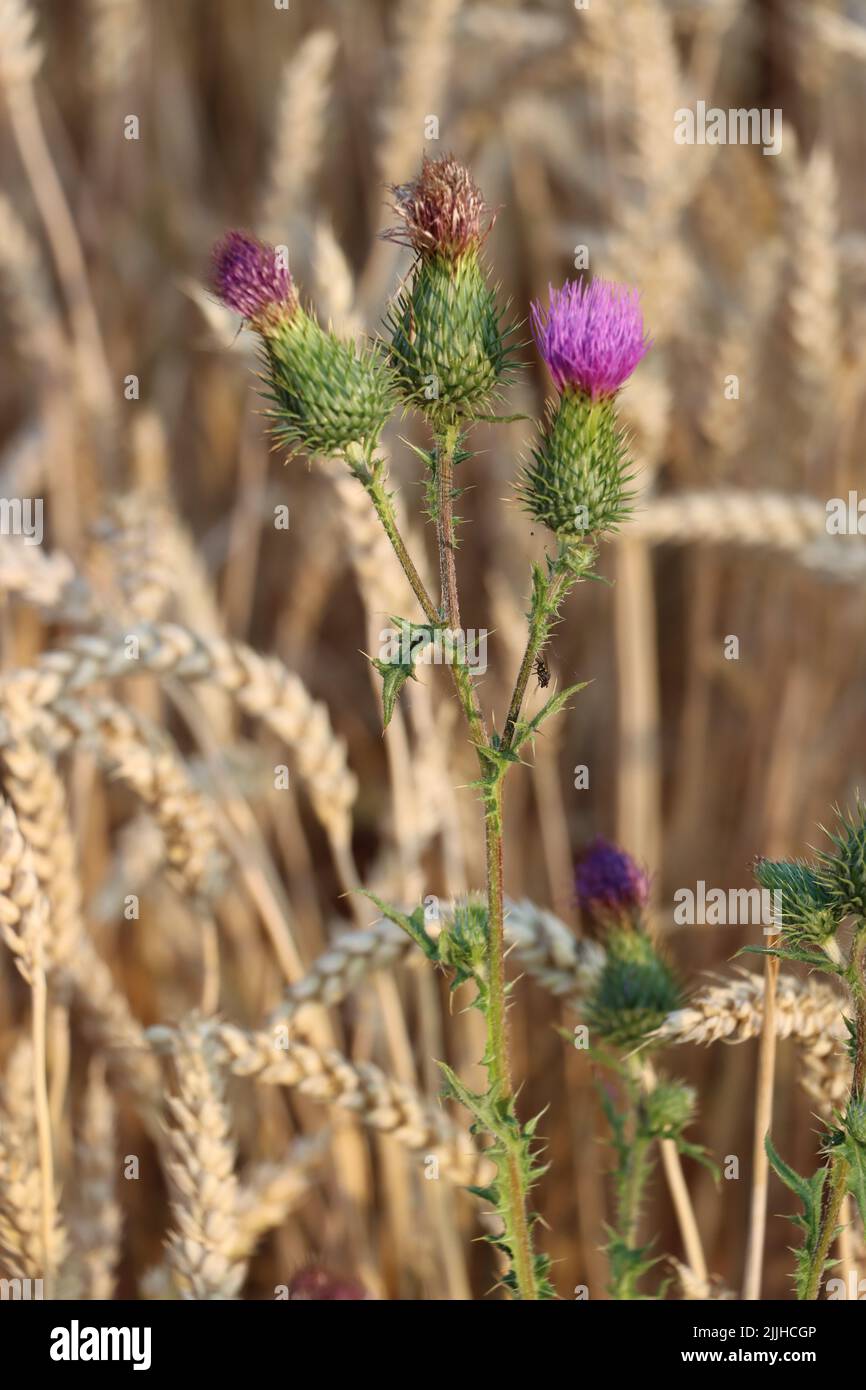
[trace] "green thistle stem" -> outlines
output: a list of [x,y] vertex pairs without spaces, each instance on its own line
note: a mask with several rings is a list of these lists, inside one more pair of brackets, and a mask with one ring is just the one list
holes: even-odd
[[[441,617],[409,553],[398,527],[392,500],[384,484],[384,476],[382,462],[376,459],[371,465],[360,445],[352,445],[346,452],[346,458],[353,472],[367,492],[398,560],[428,622],[439,629],[443,626]],[[478,750],[488,745],[488,738],[485,721],[477,697],[470,672],[463,662],[453,662],[450,667],[455,686],[471,730],[473,742]],[[486,765],[479,755],[482,771],[486,770]]]
[[442,614],[448,629],[459,630],[461,625],[455,560],[453,467],[455,452],[459,433],[457,425],[448,425],[437,438],[436,454],[436,522]]
[[[817,1300],[822,1284],[825,1266],[837,1231],[841,1209],[848,1188],[849,1162],[843,1154],[835,1154],[831,1160],[822,1208],[819,1234],[803,1299],[809,1301]],[[847,976],[853,998],[856,1035],[854,1065],[850,1095],[852,1101],[861,1100],[866,1086],[866,925],[862,924],[856,930],[849,960]]]
[[[489,939],[487,965],[488,988],[486,1061],[491,1092],[495,1094],[497,1104],[507,1106],[513,1096],[507,1037],[503,876],[501,767],[492,770],[484,753],[492,747],[470,672],[463,663],[453,663],[450,669],[472,736],[481,771],[484,791],[488,921]],[[527,1193],[521,1165],[521,1156],[511,1136],[494,1135],[506,1148],[500,1172],[502,1209],[501,1213],[507,1235],[519,1299],[537,1301],[539,1293],[527,1208]],[[384,485],[382,462],[372,462],[359,446],[345,452],[350,467],[369,495],[395,553],[428,622],[439,628],[444,625],[399,532],[391,498]]]
[[560,601],[576,578],[565,564],[566,549],[561,543],[553,574],[548,583],[541,603],[534,604],[530,618],[527,643],[514,687],[503,732],[502,746],[507,749],[511,747],[525,696],[526,690],[536,659],[549,639],[551,626]]
[[[487,1034],[486,1062],[491,1091],[495,1093],[497,1103],[507,1104],[513,1094],[507,1031],[507,1002],[505,972],[505,956],[501,781],[498,777],[485,791],[485,828],[489,941],[487,967],[488,971]],[[518,1156],[510,1146],[503,1176],[505,1190],[502,1195],[507,1208],[506,1228],[511,1234],[511,1254],[520,1299],[533,1301],[538,1299],[532,1244],[526,1207],[526,1195]]]
[[811,1302],[818,1299],[823,1277],[824,1270],[837,1229],[842,1204],[847,1191],[849,1166],[848,1161],[841,1155],[835,1155],[831,1162],[830,1172],[826,1185],[821,1217],[821,1226],[803,1299]]

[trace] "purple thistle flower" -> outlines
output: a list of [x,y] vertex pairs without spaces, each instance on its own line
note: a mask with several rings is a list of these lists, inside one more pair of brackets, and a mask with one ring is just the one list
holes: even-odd
[[574,386],[593,399],[615,394],[631,374],[652,343],[645,333],[638,291],[614,282],[595,280],[589,283],[568,280],[560,290],[550,286],[550,304],[546,311],[537,300],[531,307],[531,322],[537,345],[547,364],[558,390]]
[[213,285],[216,293],[225,304],[260,327],[290,317],[297,306],[297,295],[288,269],[281,264],[275,247],[239,231],[229,231],[215,247],[213,254]]
[[575,868],[575,885],[577,901],[582,911],[595,918],[629,915],[640,911],[646,906],[649,895],[649,876],[626,851],[600,837],[596,837],[579,856]]

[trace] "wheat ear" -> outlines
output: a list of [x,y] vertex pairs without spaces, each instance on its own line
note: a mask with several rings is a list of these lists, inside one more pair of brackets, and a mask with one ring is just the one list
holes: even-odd
[[80,1286],[77,1296],[91,1300],[107,1300],[113,1296],[116,1268],[119,1260],[122,1229],[122,1214],[116,1196],[118,1157],[116,1152],[115,1107],[105,1079],[105,1067],[102,1058],[94,1058],[90,1064],[76,1149],[76,1177],[69,1226],[75,1275]]
[[235,1254],[239,1246],[235,1152],[214,1036],[209,1029],[192,1021],[176,1033],[173,1043],[178,1092],[167,1100],[173,1123],[168,1134],[167,1170],[173,1187],[172,1208],[173,1227],[167,1242],[168,1258],[179,1295],[187,1300],[224,1300],[237,1298],[245,1277],[246,1263]]
[[39,720],[39,711],[101,679],[149,673],[185,681],[211,683],[230,694],[244,712],[260,720],[291,748],[317,814],[336,844],[345,847],[349,842],[356,781],[346,765],[344,745],[334,735],[325,705],[311,698],[301,681],[273,657],[263,657],[241,643],[199,636],[173,623],[136,626],[121,639],[80,635],[66,649],[43,655],[33,668],[18,670],[0,680],[0,710],[5,707],[7,728],[0,717],[0,743],[9,737],[9,725],[22,732]]

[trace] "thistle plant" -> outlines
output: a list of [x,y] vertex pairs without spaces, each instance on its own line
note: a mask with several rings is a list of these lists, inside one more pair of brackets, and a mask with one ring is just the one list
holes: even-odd
[[[515,369],[510,328],[483,260],[484,245],[494,219],[466,168],[450,157],[425,161],[417,179],[391,190],[398,224],[383,235],[411,247],[416,259],[385,315],[387,338],[359,349],[324,330],[305,308],[274,248],[234,232],[216,248],[214,282],[217,293],[260,337],[273,434],[292,449],[342,458],[368,494],[419,605],[422,619],[393,616],[394,628],[408,639],[393,659],[373,659],[383,679],[383,711],[386,724],[426,642],[461,631],[455,536],[455,469],[468,457],[467,434],[476,421],[515,418],[488,414]],[[501,797],[505,777],[547,718],[561,710],[580,685],[553,694],[532,718],[522,712],[529,678],[573,585],[591,574],[599,542],[629,514],[628,442],[617,420],[616,394],[648,348],[636,292],[600,283],[552,291],[549,309],[531,308],[535,338],[557,390],[515,493],[529,514],[549,528],[556,550],[532,570],[526,646],[503,725],[492,728],[481,706],[470,659],[459,643],[450,648],[449,668],[477,760],[486,845],[486,894],[461,906],[438,937],[431,936],[420,907],[409,914],[382,902],[379,908],[411,937],[431,962],[450,971],[454,987],[471,984],[486,1022],[486,1092],[474,1093],[444,1064],[447,1091],[471,1112],[475,1131],[488,1137],[496,1177],[478,1193],[501,1217],[501,1232],[494,1239],[506,1266],[501,1281],[515,1297],[531,1300],[553,1296],[546,1257],[536,1251],[529,1193],[541,1170],[534,1147],[536,1122],[518,1118],[508,1047]],[[439,561],[439,598],[430,595],[400,533],[378,441],[383,425],[399,406],[419,411],[431,431],[430,448],[416,450],[425,466],[430,519],[435,526]],[[623,945],[623,980],[640,970]]]
[[862,1220],[866,1223],[866,807],[858,800],[852,812],[836,811],[837,827],[826,831],[830,847],[819,850],[813,862],[758,860],[753,870],[760,886],[777,892],[779,942],[770,946],[745,949],[810,965],[811,969],[838,976],[846,987],[850,1011],[844,1015],[852,1070],[850,1089],[844,1112],[834,1112],[833,1121],[821,1141],[822,1164],[809,1179],[798,1174],[778,1154],[769,1135],[764,1138],[768,1158],[779,1178],[799,1197],[803,1212],[792,1219],[803,1235],[795,1256],[794,1284],[799,1300],[817,1300],[825,1275],[834,1263],[831,1258],[845,1195],[852,1194]]
[[651,1036],[669,1013],[682,1006],[683,990],[677,975],[651,937],[645,922],[649,877],[624,850],[599,838],[595,840],[578,860],[575,877],[577,897],[583,917],[602,938],[606,957],[585,1000],[584,1015],[589,1032],[591,1057],[612,1080],[599,1083],[600,1099],[610,1126],[614,1152],[615,1224],[608,1228],[609,1293],[620,1301],[664,1296],[665,1281],[654,1295],[641,1292],[639,1282],[661,1259],[652,1254],[652,1242],[640,1241],[641,1208],[661,1142],[670,1140],[680,1152],[706,1163],[704,1151],[683,1137],[695,1117],[696,1093],[682,1082],[660,1076],[646,1057],[646,1050],[658,1044]]

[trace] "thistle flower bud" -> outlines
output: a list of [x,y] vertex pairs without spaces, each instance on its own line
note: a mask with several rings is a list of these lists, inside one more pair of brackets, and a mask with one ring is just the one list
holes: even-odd
[[644,1099],[643,1104],[646,1127],[650,1134],[658,1138],[678,1138],[693,1119],[696,1107],[696,1094],[693,1088],[681,1082],[662,1079]]
[[860,1145],[866,1145],[866,1101],[860,1097],[849,1100],[845,1115],[845,1127],[848,1134]]
[[507,366],[508,351],[494,293],[487,284],[479,253],[492,224],[489,211],[467,170],[450,156],[433,161],[425,157],[419,177],[406,185],[392,187],[394,209],[402,222],[382,235],[411,247],[418,255],[407,286],[400,292],[390,310],[391,357],[404,397],[435,421],[450,420],[477,410],[486,403]]
[[287,266],[282,261],[276,248],[238,231],[229,231],[213,250],[213,283],[215,291],[223,303],[248,320],[263,334],[294,314],[298,306],[297,294]]
[[442,962],[455,970],[455,986],[473,977],[484,967],[489,952],[488,911],[486,900],[474,895],[455,905],[452,917],[445,925],[438,939],[439,955]]
[[858,800],[853,811],[843,815],[838,812],[839,826],[837,831],[827,833],[833,847],[831,851],[821,851],[817,877],[840,919],[850,914],[866,920],[866,806]]
[[644,931],[628,927],[614,927],[605,940],[607,953],[604,967],[587,1002],[586,1017],[590,1027],[609,1043],[624,1049],[635,1047],[660,1026],[669,1013],[683,1006],[683,993],[675,973]]
[[588,286],[568,281],[562,289],[551,288],[547,311],[537,302],[530,308],[534,336],[558,389],[558,398],[548,405],[545,429],[518,486],[518,496],[531,515],[561,537],[575,539],[614,529],[630,510],[628,440],[617,420],[614,397],[650,346],[644,330],[637,292],[609,282],[597,281]]
[[583,914],[599,922],[611,922],[635,920],[647,905],[649,894],[649,876],[626,851],[600,837],[596,837],[579,856],[575,868],[575,887],[577,901]]
[[775,900],[779,906],[776,920],[783,934],[793,941],[809,940],[821,944],[837,931],[841,919],[833,906],[830,895],[819,879],[817,871],[801,860],[789,861],[774,861],[760,857],[753,866],[754,877],[762,888],[780,896]]
[[216,246],[214,257],[214,288],[224,303],[247,318],[262,340],[273,409],[269,412],[276,437],[291,449],[327,455],[341,454],[352,445],[365,445],[375,441],[394,406],[393,376],[374,350],[357,351],[354,346],[323,330],[316,320],[302,308],[288,270],[281,265],[275,248],[239,232],[231,232]]

